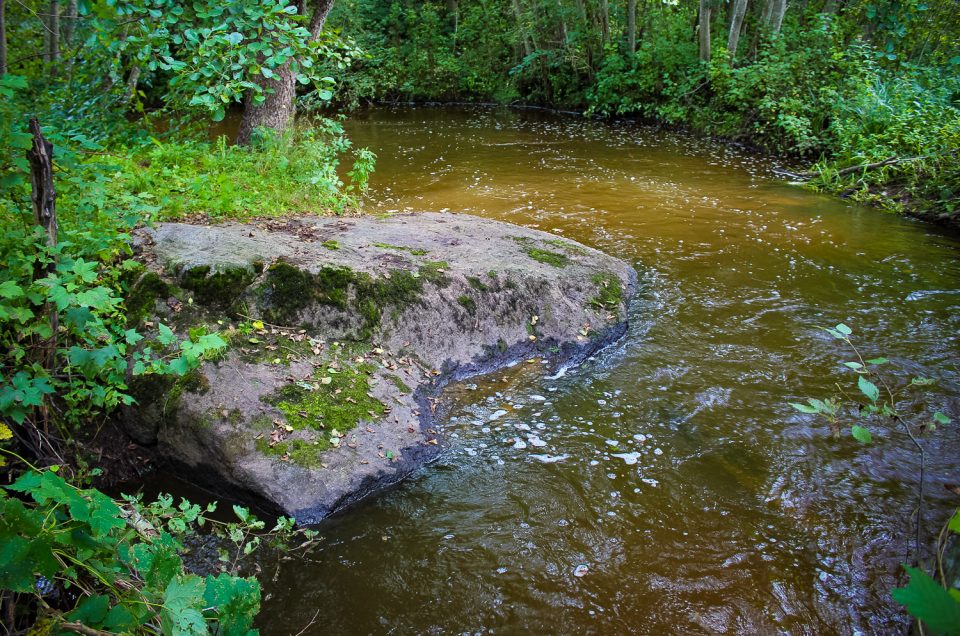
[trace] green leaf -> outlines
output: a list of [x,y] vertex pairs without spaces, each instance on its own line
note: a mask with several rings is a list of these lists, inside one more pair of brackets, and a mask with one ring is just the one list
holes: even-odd
[[100,627],[107,617],[109,606],[109,598],[103,594],[83,598],[74,610],[67,614],[67,618],[73,621],[79,622],[89,627]]
[[163,346],[168,346],[173,343],[176,339],[174,332],[170,328],[160,322],[158,325],[158,335],[157,339]]
[[843,365],[848,367],[849,368],[854,370],[858,370],[863,368],[863,365],[857,362],[844,362]]
[[863,376],[858,377],[858,387],[863,394],[872,402],[876,402],[879,396],[879,389],[875,384],[868,380]]
[[871,443],[872,439],[871,433],[864,427],[857,425],[853,425],[851,428],[851,434],[857,441],[862,443],[867,444]]
[[868,364],[875,365],[879,365],[887,363],[888,359],[884,357],[879,357],[877,358],[870,359],[866,361]]
[[23,296],[23,289],[13,281],[5,281],[0,284],[0,297],[8,299],[15,299]]
[[960,603],[932,578],[920,569],[904,566],[911,578],[907,586],[893,590],[892,595],[895,600],[906,607],[910,615],[925,623],[930,630],[951,635],[960,635]]
[[950,521],[948,525],[949,530],[955,533],[960,534],[960,509],[958,509],[953,516]]
[[130,345],[134,345],[138,342],[143,339],[143,336],[138,333],[135,329],[129,329],[124,332],[124,338],[126,343]]
[[844,335],[844,336],[848,336],[852,334],[852,330],[846,325],[842,323],[840,323],[835,326],[836,331]]
[[253,579],[247,579],[221,574],[216,577],[208,576],[206,580],[206,590],[204,596],[205,606],[216,608],[220,631],[225,636],[246,636],[252,628],[254,618],[259,609],[261,592],[259,583]]
[[938,411],[934,413],[933,418],[938,424],[945,425],[950,424],[951,420],[948,416],[943,413]]
[[795,409],[800,412],[808,414],[815,414],[820,412],[818,409],[812,406],[799,403],[795,403],[791,402],[790,405]]
[[204,599],[205,583],[198,575],[186,575],[172,579],[165,590],[163,608],[161,612],[161,622],[164,634],[169,634],[173,636],[206,636],[208,632],[202,612]]

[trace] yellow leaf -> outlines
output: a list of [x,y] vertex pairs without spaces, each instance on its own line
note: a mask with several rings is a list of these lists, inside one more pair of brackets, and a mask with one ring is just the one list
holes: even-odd
[[0,441],[13,438],[12,431],[4,424],[0,423]]
[[255,320],[252,324],[253,328],[257,330],[263,330],[265,326],[263,322],[259,320]]

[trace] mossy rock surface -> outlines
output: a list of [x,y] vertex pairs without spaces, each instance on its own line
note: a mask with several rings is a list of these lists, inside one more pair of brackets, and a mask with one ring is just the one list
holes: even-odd
[[[153,409],[144,439],[152,425],[163,454],[207,477],[207,486],[253,495],[305,523],[312,523],[410,472],[441,450],[425,400],[451,381],[496,370],[517,360],[540,355],[559,365],[579,361],[622,334],[637,275],[629,265],[593,249],[544,232],[465,215],[423,213],[381,218],[299,218],[259,225],[233,223],[214,226],[161,224],[138,237],[147,270],[138,312],[173,325],[182,338],[197,324],[220,331],[230,343],[228,354],[200,369],[204,381],[181,382],[144,402],[143,412]],[[128,409],[128,422],[138,414]]]

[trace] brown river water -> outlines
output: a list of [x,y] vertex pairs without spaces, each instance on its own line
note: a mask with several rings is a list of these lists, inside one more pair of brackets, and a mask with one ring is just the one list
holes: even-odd
[[[557,378],[533,362],[450,389],[451,414],[441,425],[452,446],[437,460],[403,483],[320,525],[323,542],[302,560],[263,563],[265,600],[259,624],[264,634],[376,634],[701,634],[880,634],[901,632],[907,622],[888,593],[900,583],[899,566],[910,559],[919,457],[901,430],[876,427],[871,446],[832,436],[826,423],[794,411],[787,402],[835,394],[835,381],[851,387],[853,374],[838,363],[855,358],[819,328],[845,322],[868,357],[886,355],[895,383],[920,375],[940,380],[925,400],[903,407],[912,414],[944,410],[956,421],[929,436],[924,535],[931,538],[957,503],[942,486],[960,482],[960,258],[960,240],[936,228],[822,196],[774,178],[770,161],[722,145],[625,123],[613,124],[533,111],[459,108],[377,108],[352,116],[345,126],[351,139],[379,156],[366,211],[450,210],[518,223],[575,239],[635,264],[640,282],[624,339]],[[529,439],[525,449],[513,447],[517,435]]]

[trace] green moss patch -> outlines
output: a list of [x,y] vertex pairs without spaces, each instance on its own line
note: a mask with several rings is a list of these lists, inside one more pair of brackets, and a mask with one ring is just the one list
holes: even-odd
[[472,288],[473,287],[475,290],[483,292],[488,291],[489,287],[478,278],[471,276],[467,276],[466,279]]
[[195,299],[201,304],[227,307],[233,304],[253,281],[255,277],[254,272],[244,267],[230,268],[223,271],[212,271],[210,266],[198,266],[187,271],[180,277],[180,285],[185,289],[192,291]]
[[548,239],[543,242],[545,243],[558,248],[563,249],[571,253],[582,255],[587,254],[586,249],[579,245],[563,239]]
[[527,247],[524,250],[527,255],[534,260],[556,267],[565,267],[569,262],[568,257],[564,254],[557,252],[534,247]]
[[172,290],[171,286],[162,280],[159,275],[153,272],[147,272],[133,285],[127,294],[125,301],[128,321],[132,324],[136,324],[146,319],[154,311],[156,300],[165,299],[171,296]]
[[396,387],[400,391],[407,394],[412,393],[412,389],[397,376],[395,375],[389,375],[388,378]]
[[596,274],[591,280],[598,286],[598,294],[591,299],[590,303],[592,307],[603,310],[618,309],[623,299],[623,288],[620,279],[615,275],[608,273]]
[[312,379],[285,385],[272,394],[261,399],[277,408],[283,415],[288,425],[296,431],[310,430],[323,433],[318,437],[318,444],[311,444],[319,452],[330,447],[329,436],[338,433],[344,433],[357,426],[360,421],[377,419],[386,411],[383,403],[369,395],[369,375],[376,369],[370,362],[350,365],[344,363],[340,369],[322,368],[317,370]]
[[458,303],[466,309],[471,315],[475,314],[477,306],[475,301],[471,296],[463,295],[458,298]]
[[428,254],[428,250],[420,248],[414,248],[389,244],[385,243],[376,242],[371,245],[384,249],[388,249],[408,252],[412,255],[420,256]]
[[325,267],[315,274],[303,271],[281,260],[269,268],[262,293],[266,296],[269,306],[264,312],[264,316],[270,323],[289,324],[297,319],[298,314],[311,303],[320,303],[345,311],[352,308],[362,316],[363,324],[357,336],[360,340],[368,340],[381,322],[383,308],[393,307],[397,316],[406,307],[419,301],[427,282],[443,287],[449,282],[444,273],[445,262],[427,262],[417,272],[395,269],[389,277],[375,278],[364,272],[358,272],[342,267]]
[[340,246],[337,240],[328,240],[321,243],[321,246],[327,249],[332,250],[339,250]]

